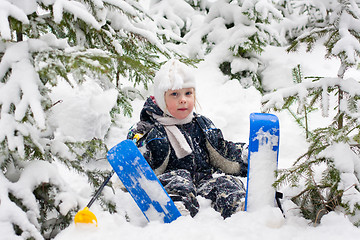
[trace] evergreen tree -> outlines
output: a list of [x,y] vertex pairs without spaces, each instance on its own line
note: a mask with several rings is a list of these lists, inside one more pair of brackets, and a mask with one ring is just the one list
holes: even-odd
[[[55,236],[59,230],[67,226],[79,208],[79,199],[69,185],[60,175],[56,167],[59,162],[89,178],[92,185],[96,188],[108,173],[93,166],[95,159],[104,159],[107,149],[104,142],[111,123],[115,122],[116,114],[131,115],[130,99],[136,92],[136,88],[124,88],[123,83],[129,80],[135,85],[142,84],[146,86],[151,80],[155,70],[159,67],[158,59],[161,55],[167,57],[171,54],[159,38],[146,28],[144,24],[152,21],[135,0],[79,0],[75,1],[61,0],[26,0],[20,1],[0,0],[0,160],[0,216],[1,228],[13,233],[13,238],[20,236],[25,239],[49,239]],[[103,115],[110,118],[98,128],[100,132],[79,140],[67,135],[59,129],[53,116],[54,109],[62,105],[62,98],[54,101],[50,96],[61,82],[73,88],[84,86],[89,83],[97,86],[109,101],[109,109],[101,109]],[[106,206],[114,211],[114,207],[110,203]],[[91,110],[78,108],[85,113]],[[69,111],[69,118],[76,113]]]
[[317,27],[322,28],[326,27],[327,22],[326,19],[329,15],[337,1],[335,0],[318,1],[318,0],[281,0],[276,2],[276,8],[280,10],[284,16],[284,20],[279,23],[278,29],[282,38],[285,38],[288,42],[292,42],[303,33],[307,31],[310,31]]
[[279,44],[278,33],[270,27],[272,22],[282,18],[281,12],[275,8],[274,4],[268,0],[224,0],[212,1],[206,0],[192,1],[161,0],[163,1],[152,1],[150,8],[153,17],[162,21],[156,21],[159,29],[163,29],[162,33],[175,34],[178,38],[176,48],[180,52],[192,58],[197,59],[210,58],[215,55],[212,60],[215,66],[232,79],[236,79],[245,87],[254,86],[261,91],[263,91],[261,83],[261,73],[263,66],[259,56],[264,49],[269,44]]
[[[360,225],[360,191],[359,138],[360,131],[359,108],[360,84],[356,79],[344,79],[346,70],[357,65],[360,48],[359,28],[360,18],[360,10],[356,1],[350,0],[338,0],[337,2],[329,1],[324,12],[323,3],[316,2],[310,7],[309,2],[297,5],[303,9],[308,9],[319,14],[309,14],[309,30],[300,35],[289,48],[289,52],[295,50],[299,44],[305,43],[309,52],[321,40],[325,45],[327,52],[325,57],[340,59],[340,65],[337,76],[333,78],[309,77],[304,79],[299,67],[294,70],[293,74],[295,83],[293,87],[281,89],[264,97],[264,108],[287,109],[292,113],[296,120],[306,131],[310,145],[308,151],[297,160],[292,168],[281,171],[278,179],[277,184],[287,183],[294,187],[300,187],[299,193],[291,199],[298,205],[305,216],[317,224],[323,215],[330,211],[341,210],[350,216],[355,225]],[[309,126],[307,115],[317,109],[321,109],[324,117],[333,116],[333,121],[329,126],[325,126],[311,130]],[[314,16],[323,16],[322,20],[310,21]],[[331,103],[332,98],[338,99],[332,111]],[[293,104],[298,104],[296,113],[291,110]],[[341,157],[336,153],[341,152]]]

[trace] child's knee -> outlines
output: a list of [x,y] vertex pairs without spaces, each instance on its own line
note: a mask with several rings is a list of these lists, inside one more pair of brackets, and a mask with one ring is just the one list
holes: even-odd
[[160,181],[163,185],[166,191],[171,195],[189,196],[191,195],[195,196],[196,194],[196,190],[192,180],[191,175],[187,170],[175,170],[163,174],[158,176],[158,177]]

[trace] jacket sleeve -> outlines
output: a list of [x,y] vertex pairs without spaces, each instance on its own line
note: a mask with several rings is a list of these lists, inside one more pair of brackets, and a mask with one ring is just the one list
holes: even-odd
[[151,167],[154,171],[156,175],[160,174],[164,172],[167,166],[169,158],[170,150],[170,146],[166,137],[162,131],[156,126],[147,122],[141,121],[138,123],[129,130],[127,138],[130,139],[137,139],[136,144],[140,151]]
[[239,175],[243,177],[247,177],[248,165],[248,145],[245,143],[236,143],[222,139],[223,142],[224,140],[225,157],[241,164]]
[[248,148],[247,144],[243,143],[235,143],[224,139],[223,135],[221,130],[215,127],[211,120],[207,118],[202,116],[199,122],[202,122],[204,131],[207,139],[207,147],[209,151],[210,163],[214,166],[222,170],[223,172],[234,175],[239,175],[243,177],[247,177],[247,165],[248,167],[247,158],[247,154]]

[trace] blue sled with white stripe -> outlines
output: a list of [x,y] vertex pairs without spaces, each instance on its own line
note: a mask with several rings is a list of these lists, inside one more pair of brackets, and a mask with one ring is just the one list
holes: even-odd
[[174,204],[174,203],[167,193],[151,168],[132,140],[124,140],[108,151],[107,158],[112,167],[138,206],[141,210],[148,221],[158,221],[166,223],[169,223],[181,216],[179,211]]
[[252,113],[250,117],[249,151],[248,156],[248,166],[247,187],[245,203],[245,210],[250,212],[258,210],[266,206],[275,206],[276,204],[275,198],[276,194],[276,189],[271,185],[276,181],[275,171],[277,170],[279,146],[279,135],[280,133],[278,117],[272,114],[260,113]]

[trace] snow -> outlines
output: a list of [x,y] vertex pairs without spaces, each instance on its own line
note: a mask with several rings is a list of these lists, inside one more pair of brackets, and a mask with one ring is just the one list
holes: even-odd
[[29,21],[25,13],[26,10],[24,11],[17,6],[7,1],[0,1],[0,32],[1,36],[5,39],[9,39],[11,38],[11,34],[10,27],[8,23],[8,18],[9,16],[13,17],[17,19],[23,23],[29,23]]
[[90,24],[96,29],[100,29],[102,27],[101,26],[92,14],[90,14],[83,4],[80,3],[75,1],[63,0],[56,0],[54,6],[53,4],[54,18],[55,22],[60,23],[62,19],[64,11],[69,12],[73,14],[75,18],[76,21],[78,18]]
[[[81,238],[88,239],[114,239],[120,236],[124,239],[242,239],[267,239],[271,240],[280,239],[358,239],[360,229],[354,227],[347,217],[342,214],[333,212],[324,216],[320,224],[316,227],[300,216],[296,206],[289,200],[284,201],[283,206],[285,210],[286,218],[283,218],[282,214],[278,208],[265,207],[253,212],[239,212],[224,221],[219,213],[212,209],[208,200],[199,197],[200,211],[193,219],[189,216],[183,216],[168,225],[157,222],[148,223],[130,196],[117,187],[113,200],[118,204],[118,214],[110,214],[101,210],[97,203],[91,210],[98,217],[99,227],[89,226],[77,226],[73,224],[59,234],[55,240],[68,240]],[[226,138],[235,141],[247,141],[249,132],[249,113],[254,112],[259,112],[261,105],[261,96],[254,88],[244,89],[235,81],[230,81],[217,70],[210,58],[201,63],[195,72],[197,83],[197,96],[198,102],[197,111],[207,116],[214,121],[216,125],[222,129]],[[304,139],[303,133],[293,121],[287,113],[276,113],[280,120],[280,137],[279,168],[289,167],[294,160],[307,149],[307,144]],[[297,58],[300,62],[304,62],[304,68],[308,69],[312,67],[306,64],[307,59],[312,59],[308,64],[318,61],[320,66],[327,66],[319,69],[318,75],[329,74],[327,67],[331,65],[338,65],[334,61],[324,60],[320,50],[313,53],[301,53],[291,55]],[[277,64],[285,67],[289,57],[280,49],[276,56],[283,56],[276,59]],[[353,167],[350,163],[344,163],[340,158],[343,153],[343,147],[333,150],[338,152],[340,164],[344,164],[343,168],[352,171]],[[128,123],[122,125],[125,129],[138,121],[139,116],[135,113]],[[144,101],[137,99],[133,102],[135,111],[139,113]],[[125,138],[126,130],[115,137],[120,141]],[[116,140],[112,138],[110,145],[117,144]],[[286,85],[291,85],[292,79],[288,78]],[[273,73],[269,69],[267,73],[270,77]],[[126,221],[125,214],[130,218],[130,222]],[[151,89],[144,94],[151,94]],[[288,189],[283,189],[285,196]],[[115,185],[118,180],[113,178]],[[282,78],[283,83],[287,80]],[[271,49],[273,55],[275,50]]]
[[275,190],[272,186],[276,179],[274,172],[277,167],[277,151],[273,151],[273,147],[278,147],[279,138],[268,131],[265,132],[262,127],[256,134],[256,137],[253,141],[256,139],[259,141],[259,147],[258,151],[252,152],[250,148],[250,157],[249,161],[250,167],[250,172],[248,176],[247,187],[247,194],[248,194],[246,210],[250,212],[256,211],[266,206],[270,206],[275,207],[274,202]]
[[[17,150],[21,156],[24,156],[23,141],[22,136],[14,136],[13,131],[20,131],[24,136],[29,135],[29,133],[25,126],[21,122],[25,116],[27,110],[30,108],[33,113],[33,117],[35,121],[40,129],[45,129],[45,116],[40,102],[41,98],[38,87],[40,80],[30,60],[30,54],[31,48],[29,42],[20,42],[9,47],[5,53],[0,64],[0,77],[3,77],[11,66],[13,71],[6,84],[0,82],[0,93],[1,115],[3,116],[0,120],[0,126],[4,126],[0,130],[0,142],[6,137],[9,142],[10,150]],[[17,106],[15,112],[14,116],[8,114],[10,110],[11,106]],[[26,75],[27,81],[22,81]]]
[[97,217],[101,224],[97,227],[78,228],[74,226],[69,227],[68,231],[64,231],[55,239],[65,239],[69,240],[82,238],[85,239],[116,239],[120,237],[124,239],[210,239],[298,239],[327,239],[331,240],[340,239],[358,239],[359,230],[353,226],[344,216],[335,213],[331,213],[323,218],[323,224],[315,228],[311,226],[301,219],[290,217],[284,224],[281,214],[274,213],[273,209],[265,209],[254,213],[240,212],[225,221],[221,219],[219,214],[213,211],[206,200],[202,199],[200,202],[203,209],[195,218],[188,217],[181,217],[170,224],[163,224],[156,222],[144,226],[135,226],[128,223],[121,217],[104,213]]
[[[235,11],[237,7],[219,8],[206,19],[188,14],[185,7],[174,1],[180,9],[181,20],[174,12],[159,5],[158,14],[176,18],[177,24],[185,26],[189,19],[200,22],[208,21],[209,25],[206,29],[200,24],[195,24],[186,39],[191,47],[182,49],[191,56],[203,56],[201,50],[201,37],[209,33],[208,38],[219,44],[199,65],[194,73],[197,80],[197,102],[196,111],[210,118],[223,132],[226,140],[247,142],[249,131],[249,113],[259,112],[271,105],[280,106],[284,97],[297,93],[302,96],[306,88],[317,86],[327,87],[330,79],[333,84],[339,68],[339,60],[324,60],[325,48],[317,47],[309,54],[300,48],[299,52],[287,54],[282,47],[267,47],[261,58],[266,64],[263,79],[266,90],[285,88],[274,93],[271,99],[275,100],[262,107],[262,102],[266,101],[270,95],[263,98],[253,86],[245,90],[236,80],[231,81],[220,72],[218,65],[222,60],[232,57],[228,47],[235,42],[244,40],[238,38],[239,31],[251,33],[256,29],[242,26],[230,30],[218,27],[223,25],[219,16],[238,22],[244,21]],[[294,204],[286,198],[292,195],[291,189],[281,189],[285,194],[284,203],[285,219],[278,208],[265,207],[253,212],[239,212],[225,220],[212,208],[208,200],[199,197],[200,211],[194,218],[183,216],[169,224],[154,222],[148,223],[128,193],[124,192],[116,175],[112,178],[114,189],[107,187],[103,190],[104,197],[116,203],[116,213],[111,214],[101,208],[98,201],[90,209],[97,217],[99,226],[85,225],[77,226],[73,223],[58,235],[55,240],[88,239],[185,239],[191,240],[204,239],[299,239],[349,239],[359,239],[360,230],[349,221],[350,216],[335,212],[325,215],[316,227],[302,217]],[[11,166],[6,171],[7,177],[0,173],[0,236],[5,238],[10,235],[13,239],[42,238],[35,225],[39,210],[32,193],[33,188],[44,182],[55,183],[62,192],[54,197],[55,202],[61,203],[59,211],[64,214],[79,204],[84,208],[91,197],[92,189],[84,177],[60,164],[55,159],[53,164],[43,161],[21,162],[23,170],[21,177],[13,173]],[[110,111],[116,103],[117,92],[113,90],[104,90],[89,79],[84,85],[76,85],[72,88],[60,82],[50,95],[53,102],[58,102],[52,108],[49,127],[55,129],[51,147],[52,152],[73,160],[64,143],[64,138],[73,141],[85,141],[94,138],[105,139],[109,149],[126,138],[127,130],[139,120],[139,114],[145,100],[136,98],[133,102],[134,117],[119,116],[116,128],[109,129],[111,125]],[[6,83],[0,82],[1,117],[0,122],[0,142],[6,138],[9,149],[23,156],[25,151],[23,136],[30,136],[35,143],[42,133],[27,128],[21,121],[29,108],[40,130],[46,129],[45,116],[39,102],[39,81],[29,62],[31,52],[53,47],[69,50],[65,40],[57,40],[53,35],[47,35],[38,40],[29,40],[6,47],[7,43],[1,43],[0,48],[5,49],[0,65],[0,77],[4,76],[11,66],[13,73]],[[11,16],[23,23],[29,22],[26,14],[34,13],[37,2],[54,3],[54,17],[57,22],[61,21],[65,10],[99,30],[101,25],[79,2],[64,0],[7,0],[0,0],[0,32],[2,39],[12,38],[7,18]],[[334,156],[334,163],[341,172],[340,188],[345,191],[345,199],[351,206],[360,201],[354,190],[360,171],[359,158],[345,145],[339,143],[328,148],[323,155]],[[308,144],[305,140],[304,133],[286,112],[276,113],[280,120],[280,139],[279,168],[287,168],[302,154],[307,150]],[[132,30],[146,37],[161,49],[167,51],[157,40],[155,33],[134,27],[123,14],[107,13],[114,22],[114,27]],[[327,77],[321,81],[303,83],[302,87],[293,88],[291,69],[301,63],[305,75]],[[345,40],[336,46],[336,52],[359,50],[347,30],[355,28],[344,15],[342,34]],[[359,94],[357,80],[360,75],[358,70],[347,71],[348,79],[338,84],[353,94]],[[233,70],[256,69],[258,63],[249,61],[232,61]],[[8,198],[10,192],[29,206],[28,216]],[[309,117],[315,127],[330,119],[314,114]],[[272,12],[273,16],[278,16],[277,11],[265,7],[268,1],[259,1],[259,10]],[[17,224],[24,231],[19,237],[15,238],[12,223]],[[136,12],[131,6],[118,4],[129,13]],[[15,116],[8,114],[11,104],[16,105]],[[151,86],[148,91],[140,89],[143,96],[149,96],[152,92]],[[163,30],[163,36],[174,36],[173,32]],[[21,136],[13,136],[16,131],[22,132]],[[330,4],[323,0],[320,4]],[[92,1],[100,6],[100,1]],[[325,117],[332,112],[325,112]],[[102,2],[117,2],[112,0]],[[296,24],[290,21],[288,25]],[[37,146],[42,149],[40,142]]]
[[338,143],[331,146],[323,152],[320,156],[328,156],[331,154],[334,161],[334,164],[339,171],[340,171],[340,175],[341,181],[340,181],[338,189],[344,190],[344,202],[349,202],[350,209],[353,210],[356,202],[360,200],[360,196],[356,192],[354,188],[360,184],[357,178],[360,172],[359,159],[355,154],[349,147],[349,146],[343,143]]
[[54,128],[57,128],[59,132],[61,132],[64,137],[69,137],[76,141],[84,141],[91,140],[94,136],[103,140],[111,124],[110,110],[113,108],[116,103],[117,97],[117,92],[115,89],[111,89],[104,91],[96,84],[92,81],[89,81],[82,85],[73,88],[61,81],[56,89],[52,92],[50,96],[54,102],[61,101],[60,104],[56,104],[53,108],[53,113],[51,117],[51,122]]
[[[11,223],[16,224],[24,230],[23,234],[17,239],[26,239],[32,236],[38,239],[42,239],[42,238],[35,225],[36,219],[40,214],[37,202],[31,190],[45,182],[55,184],[60,187],[63,192],[55,197],[55,201],[60,201],[65,204],[60,204],[60,212],[67,212],[68,209],[76,207],[77,203],[77,196],[72,190],[67,188],[68,185],[64,182],[60,175],[56,166],[46,161],[33,161],[31,162],[24,163],[24,171],[20,178],[15,182],[9,182],[1,173],[0,178],[0,197],[1,201],[0,208],[1,215],[0,216],[0,235],[8,239],[6,236],[13,236],[12,232],[14,231]],[[23,200],[23,203],[27,206],[28,210],[26,213],[16,206],[14,202],[10,201],[7,195],[10,193],[16,197]],[[42,174],[38,174],[40,170]]]

